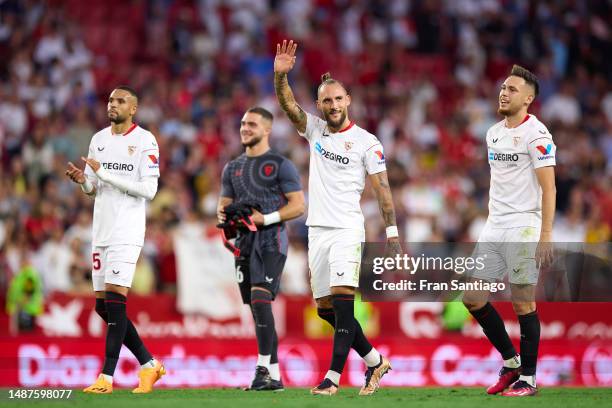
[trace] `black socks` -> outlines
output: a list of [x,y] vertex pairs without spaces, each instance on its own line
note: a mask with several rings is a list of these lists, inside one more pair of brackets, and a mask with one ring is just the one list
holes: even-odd
[[271,304],[272,300],[272,295],[268,292],[261,290],[253,290],[251,293],[251,307],[255,322],[255,328],[258,347],[258,351],[260,355],[271,355],[274,348],[274,344],[278,345],[278,341],[275,330]]
[[340,295],[332,295],[333,301],[333,308],[335,316],[335,327],[332,360],[330,370],[341,374],[355,337],[356,327],[356,321],[354,317],[354,295],[338,294]]
[[[127,327],[123,343],[134,355],[138,359],[140,366],[148,362],[152,359],[152,356],[146,348],[131,320],[127,319]],[[95,310],[106,323],[108,323],[108,315],[105,304],[105,299],[101,298],[96,298]]]
[[521,337],[520,344],[520,350],[522,370],[522,375],[529,376],[535,375],[536,371],[537,360],[540,335],[540,321],[536,311],[534,311],[525,315],[519,315],[518,318],[520,326]]
[[117,364],[122,343],[123,343],[127,328],[126,297],[117,293],[107,291],[105,295],[105,304],[107,315],[107,329],[106,340],[105,359],[102,373],[106,375],[113,376]]
[[[355,336],[353,342],[351,346],[362,358],[370,352],[374,348],[367,339],[364,334],[361,326],[355,318]],[[335,328],[335,316],[334,309],[328,309],[318,308],[317,313],[322,319],[328,322],[331,326]]]
[[499,351],[505,361],[517,355],[516,351],[506,331],[503,321],[498,313],[492,305],[488,301],[485,306],[475,311],[470,312],[482,327],[485,334],[494,347]]

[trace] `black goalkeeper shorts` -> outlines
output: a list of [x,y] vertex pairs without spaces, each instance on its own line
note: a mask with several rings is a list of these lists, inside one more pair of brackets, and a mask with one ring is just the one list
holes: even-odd
[[244,304],[250,304],[251,300],[251,288],[255,286],[261,287],[270,291],[274,300],[279,290],[281,277],[287,256],[279,252],[269,251],[252,251],[250,256],[241,256],[236,259],[236,275],[242,299]]

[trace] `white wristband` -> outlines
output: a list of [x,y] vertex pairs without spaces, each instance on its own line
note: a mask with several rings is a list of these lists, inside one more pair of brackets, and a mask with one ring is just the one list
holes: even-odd
[[86,178],[84,183],[80,185],[81,188],[84,193],[89,194],[93,191],[94,187],[92,183]]
[[390,227],[386,227],[386,237],[389,238],[395,238],[399,237],[398,229],[397,226],[388,226]]
[[271,213],[263,215],[263,225],[266,226],[277,223],[281,222],[281,217],[279,211],[276,211]]

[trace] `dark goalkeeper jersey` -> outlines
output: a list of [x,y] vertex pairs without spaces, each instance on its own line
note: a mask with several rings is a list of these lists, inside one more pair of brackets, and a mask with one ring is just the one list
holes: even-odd
[[[301,190],[300,178],[296,168],[290,160],[274,151],[270,150],[262,155],[255,157],[248,157],[245,153],[230,162],[223,168],[221,196],[231,198],[236,202],[258,203],[264,215],[278,210],[288,202],[284,194]],[[264,227],[259,227],[259,241],[263,250],[275,250],[287,254],[288,240],[284,223]]]

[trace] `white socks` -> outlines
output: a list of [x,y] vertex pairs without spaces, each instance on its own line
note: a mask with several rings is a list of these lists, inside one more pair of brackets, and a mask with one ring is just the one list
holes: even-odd
[[530,376],[520,375],[519,377],[519,381],[524,381],[526,382],[533,387],[537,387],[536,386],[535,376]]
[[113,377],[105,374],[100,374],[101,377],[105,379],[105,380],[111,384],[113,384]]
[[141,364],[141,368],[154,368],[157,362],[157,360],[155,360],[154,358],[152,359],[146,363],[142,365]]
[[517,354],[517,355],[509,359],[505,360],[504,361],[504,367],[511,368],[517,368],[521,366],[521,362],[520,355]]
[[270,367],[270,363],[271,355],[264,355],[258,354],[257,364],[255,365],[260,366],[267,368],[269,371]]
[[280,373],[279,364],[277,363],[271,363],[269,369],[270,376],[272,380],[280,381]]
[[337,386],[339,385],[341,374],[331,370],[329,370],[324,377],[329,379]]
[[373,367],[378,365],[381,361],[381,357],[379,352],[374,348],[372,348],[372,350],[362,358],[364,360],[367,367]]

